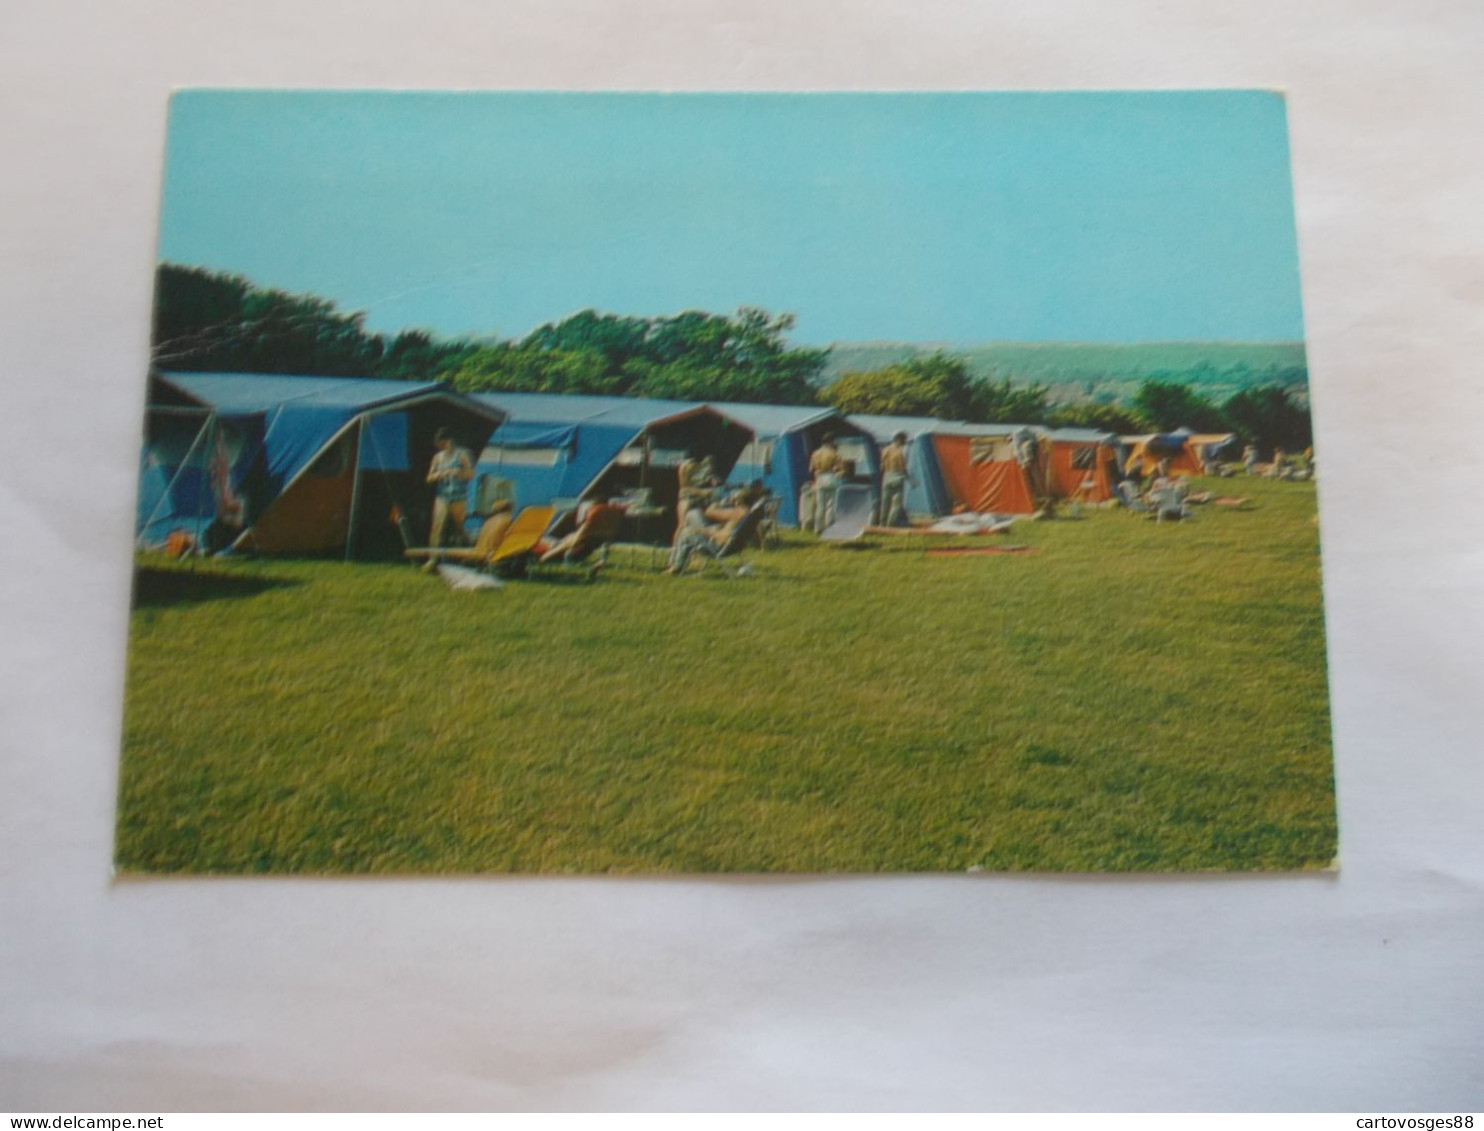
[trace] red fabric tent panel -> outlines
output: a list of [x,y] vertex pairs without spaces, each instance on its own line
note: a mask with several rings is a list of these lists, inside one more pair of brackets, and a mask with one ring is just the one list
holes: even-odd
[[945,485],[953,505],[974,511],[1007,514],[1031,514],[1035,509],[1031,487],[1021,466],[1015,460],[983,460],[976,463],[973,458],[973,436],[935,435],[932,439]]
[[976,510],[975,470],[971,458],[970,438],[966,436],[933,435],[931,439],[937,456],[940,470],[952,505]]
[[[1094,487],[1081,494],[1082,501],[1099,504],[1113,497],[1113,487],[1108,468],[1109,460],[1117,458],[1108,446],[1083,443],[1053,442],[1050,461],[1053,493],[1062,498],[1076,497],[1084,482],[1091,477]],[[1074,461],[1078,453],[1093,448],[1093,465],[1091,469],[1074,467]]]
[[1036,509],[1029,484],[1019,463],[1009,460],[983,462],[976,465],[976,489],[974,509],[980,512],[992,512],[1004,514],[1032,514]]

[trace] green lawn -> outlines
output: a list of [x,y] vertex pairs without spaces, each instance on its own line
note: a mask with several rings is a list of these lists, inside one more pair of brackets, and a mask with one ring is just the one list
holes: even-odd
[[1328,866],[1336,838],[1313,486],[1236,480],[1221,488],[1256,497],[1251,511],[1204,510],[1190,523],[1158,524],[1118,511],[1017,526],[1009,537],[943,541],[948,544],[1029,543],[1035,554],[950,558],[926,556],[918,539],[839,548],[794,535],[778,550],[753,555],[754,577],[673,579],[621,565],[591,583],[516,581],[500,592],[458,593],[407,566],[254,561],[143,565],[133,620],[117,848],[120,869],[149,872],[735,871],[1296,869]]

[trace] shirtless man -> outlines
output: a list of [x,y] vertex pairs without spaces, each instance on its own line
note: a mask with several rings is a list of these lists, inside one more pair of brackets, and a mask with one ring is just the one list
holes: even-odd
[[842,480],[844,462],[835,445],[834,433],[826,433],[821,444],[810,457],[809,468],[812,479],[814,495],[814,529],[816,533],[822,532],[833,522],[836,494]]
[[906,432],[896,432],[889,445],[881,452],[882,486],[880,509],[881,524],[890,527],[907,525],[905,502],[906,488],[911,481],[907,463]]

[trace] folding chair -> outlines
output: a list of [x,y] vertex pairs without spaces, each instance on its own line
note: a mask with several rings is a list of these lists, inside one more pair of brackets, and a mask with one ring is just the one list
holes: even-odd
[[487,567],[514,527],[514,523],[496,516],[486,519],[473,546],[455,547],[436,547],[408,548],[403,552],[409,560],[445,562],[477,567]]
[[527,558],[539,543],[555,516],[555,508],[550,506],[527,506],[517,516],[497,549],[491,556],[487,566],[494,571],[518,571],[523,568]]
[[1153,510],[1157,522],[1162,522],[1167,520],[1176,521],[1186,518],[1189,513],[1184,504],[1185,489],[1182,485],[1175,484],[1153,489],[1149,494],[1150,505],[1149,509]]
[[727,559],[740,558],[755,537],[767,506],[767,500],[762,500],[749,509],[747,514],[736,522],[726,540],[720,544],[708,537],[697,541],[691,556],[699,556],[703,566],[692,576],[698,576],[704,572],[711,562],[715,562],[727,578],[738,577],[749,571],[744,562],[733,567]]
[[757,527],[757,546],[761,549],[775,548],[779,545],[781,538],[778,516],[782,500],[774,495],[763,500],[764,510]]
[[871,522],[874,501],[871,489],[863,485],[845,484],[836,489],[834,517],[830,525],[820,533],[820,539],[827,541],[851,541],[861,538]]
[[1124,507],[1134,513],[1150,513],[1153,508],[1140,499],[1137,489],[1131,480],[1125,479],[1116,484],[1115,491],[1117,498]]
[[[542,568],[555,567],[583,567],[582,572],[589,581],[607,564],[609,546],[618,538],[621,531],[624,512],[621,508],[610,504],[603,503],[592,506],[576,529],[542,554],[532,565]],[[598,560],[590,561],[596,552]]]

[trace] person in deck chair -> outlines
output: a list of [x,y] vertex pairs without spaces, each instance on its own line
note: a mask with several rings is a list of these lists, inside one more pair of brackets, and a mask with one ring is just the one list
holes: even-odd
[[677,468],[678,493],[677,518],[682,524],[686,512],[692,504],[698,502],[703,506],[710,500],[716,481],[709,457],[703,458],[699,450],[691,448]]
[[472,548],[453,549],[444,553],[432,552],[423,568],[424,572],[434,572],[441,560],[466,564],[487,565],[502,543],[513,521],[513,506],[510,501],[501,499],[494,502],[483,524]]
[[686,511],[680,527],[676,533],[667,567],[663,572],[663,576],[676,576],[684,572],[692,555],[709,542],[719,547],[725,546],[738,524],[744,520],[748,511],[742,511],[725,522],[707,522],[707,511],[699,505]]
[[907,460],[907,434],[899,431],[895,433],[887,447],[881,451],[882,486],[880,510],[881,524],[889,527],[908,526],[905,504],[906,490],[911,481]]
[[834,518],[836,494],[842,479],[844,463],[835,445],[834,433],[826,433],[820,447],[811,455],[809,465],[814,489],[814,531],[819,534],[832,523]]
[[468,484],[473,478],[473,464],[469,453],[456,444],[452,433],[446,428],[439,428],[435,434],[436,451],[431,462],[426,482],[434,486],[435,494],[430,541],[430,547],[437,548],[441,547],[445,528],[452,520],[455,540],[463,542],[463,526],[466,515],[466,497]]
[[580,508],[576,528],[557,542],[541,550],[539,562],[543,564],[566,560],[580,561],[604,544],[613,540],[617,537],[624,511],[603,498],[586,501]]

